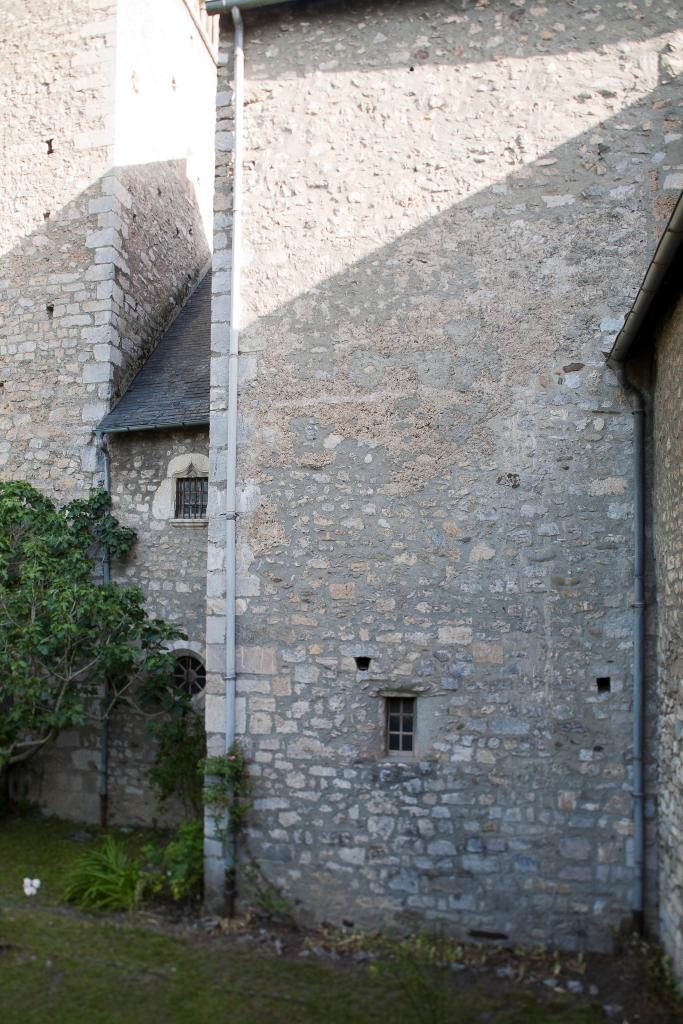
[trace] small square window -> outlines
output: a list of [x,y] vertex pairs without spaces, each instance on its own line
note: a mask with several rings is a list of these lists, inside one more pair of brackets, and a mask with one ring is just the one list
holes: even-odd
[[202,519],[206,517],[208,500],[208,477],[188,477],[186,478],[178,478],[176,482],[176,496],[175,515],[176,519]]
[[415,738],[416,698],[390,697],[386,699],[386,749],[388,753],[413,752]]

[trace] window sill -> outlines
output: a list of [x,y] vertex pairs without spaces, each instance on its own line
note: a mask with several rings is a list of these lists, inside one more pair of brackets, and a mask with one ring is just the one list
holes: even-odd
[[390,763],[394,764],[399,763],[414,764],[422,759],[417,752],[385,752],[380,759],[382,763]]
[[205,518],[201,519],[174,519],[170,520],[170,525],[173,527],[206,528],[208,524],[208,519]]

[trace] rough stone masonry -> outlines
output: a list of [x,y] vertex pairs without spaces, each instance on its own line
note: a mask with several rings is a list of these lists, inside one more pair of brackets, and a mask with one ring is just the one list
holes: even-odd
[[[630,908],[630,587],[632,532],[630,408],[604,359],[683,181],[680,92],[673,60],[683,29],[681,6],[667,0],[406,2],[334,3],[258,13],[247,18],[246,186],[238,457],[238,729],[252,753],[257,796],[248,839],[257,860],[303,918],[388,927],[443,924],[455,933],[551,941],[565,947],[607,948]],[[221,751],[224,714],[224,420],[230,285],[232,108],[230,25],[225,20],[219,69],[215,214],[210,524],[209,528],[207,729],[213,751]],[[415,752],[387,753],[385,706],[391,696],[415,700]],[[208,885],[217,900],[223,873],[221,845],[207,842]],[[649,916],[654,921],[656,893],[649,884]]]
[[662,894],[660,935],[679,978],[683,976],[683,903],[682,897],[683,867],[681,860],[683,837],[682,775],[681,759],[683,724],[680,683],[682,666],[681,641],[683,634],[683,509],[681,498],[683,487],[683,423],[681,415],[683,404],[683,297],[678,301],[657,326],[654,368],[654,501],[656,562],[659,581],[659,682],[661,690],[659,721],[661,756],[659,778],[660,857]]
[[[3,58],[0,64],[0,169],[3,187],[0,191],[0,479],[26,479],[61,503],[81,494],[102,480],[95,431],[174,317],[208,262],[212,211],[215,59],[200,29],[199,4],[193,0],[57,0],[38,12],[31,4],[0,0]],[[192,641],[203,649],[203,583],[197,596],[205,565],[204,535],[175,532],[170,543],[155,547],[148,539],[164,524],[149,513],[153,495],[164,479],[169,458],[196,448],[194,436],[137,440],[137,464],[129,443],[113,444],[114,509],[124,523],[139,527],[141,508],[149,515],[132,566],[132,579],[144,588],[151,614],[166,615],[190,631]],[[91,728],[66,732],[15,780],[21,795],[67,817],[97,820],[99,810],[97,770],[99,738]],[[149,822],[157,814],[146,779],[152,753],[147,739],[126,722],[112,738],[111,803],[113,819]],[[177,573],[176,586],[169,590],[170,573],[184,562],[190,582]],[[149,578],[155,565],[157,586]]]

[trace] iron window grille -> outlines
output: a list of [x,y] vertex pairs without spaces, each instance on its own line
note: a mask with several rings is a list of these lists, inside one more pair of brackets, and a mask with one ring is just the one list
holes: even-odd
[[208,499],[208,477],[186,477],[176,479],[176,502],[175,515],[176,519],[206,519]]
[[416,711],[416,698],[405,698],[391,697],[386,699],[386,748],[388,753],[410,752],[414,750]]
[[177,688],[191,697],[202,692],[206,683],[206,670],[200,659],[192,655],[181,655],[176,658],[173,674],[174,681]]

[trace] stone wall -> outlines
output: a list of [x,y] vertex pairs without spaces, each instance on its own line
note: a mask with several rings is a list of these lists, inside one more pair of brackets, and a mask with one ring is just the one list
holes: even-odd
[[[125,0],[59,0],[40,12],[23,3],[3,5],[4,58],[0,72],[0,104],[4,112],[0,141],[0,440],[0,479],[27,479],[62,503],[100,482],[94,431],[175,315],[208,262],[213,184],[213,137],[215,54],[201,29],[194,0],[152,0],[143,4]],[[18,789],[56,814],[97,819],[97,736],[74,731],[16,778]],[[191,552],[189,560],[169,576],[165,565],[154,608],[186,623],[198,646],[203,647],[204,530],[195,535],[179,530],[167,548],[170,560]],[[112,812],[120,820],[142,820],[155,814],[141,788],[152,751],[130,723],[121,723],[112,730]],[[137,571],[123,574],[153,594],[153,566],[139,553],[134,560]],[[149,457],[150,438],[141,443],[142,463]],[[170,438],[168,445],[182,448],[183,439]],[[161,524],[153,517],[144,534]]]
[[[408,3],[325,6],[324,11],[262,13],[247,20],[246,175],[238,460],[238,729],[251,749],[257,796],[249,841],[264,870],[304,917],[386,927],[439,922],[461,935],[489,933],[571,947],[608,947],[614,930],[629,915],[632,874],[629,788],[632,522],[630,409],[604,360],[681,184],[679,97],[668,57],[679,41],[683,18],[674,5],[569,4]],[[214,256],[212,474],[209,539],[207,728],[212,749],[221,750],[224,715],[224,417],[229,299],[231,105],[228,24],[219,68]],[[384,701],[397,693],[417,699],[417,752],[403,759],[385,754]],[[220,843],[207,841],[207,879],[217,897],[222,876]]]
[[3,186],[0,201],[0,357],[3,385],[0,391],[0,470],[3,478],[24,478],[66,500],[90,484],[94,462],[90,445],[93,431],[108,395],[108,369],[83,368],[98,355],[95,345],[109,321],[109,302],[102,302],[101,280],[108,272],[103,255],[90,245],[97,227],[107,171],[114,155],[113,97],[116,3],[101,0],[60,0],[39,14],[27,4],[3,5],[4,56],[0,77],[0,104],[4,112],[0,153]]
[[190,464],[194,465],[195,475],[208,475],[208,431],[198,428],[190,431],[150,431],[111,435],[108,444],[111,454],[112,510],[122,524],[134,528],[138,538],[134,549],[124,563],[112,565],[112,578],[142,587],[150,613],[180,626],[187,634],[191,649],[204,658],[205,620],[205,587],[207,540],[206,520],[175,519],[175,477],[186,475]]
[[[101,819],[99,787],[100,733],[97,727],[87,725],[81,728],[64,730],[45,752],[23,765],[20,770],[13,769],[11,779],[11,794],[14,801],[33,806],[65,820],[99,824]],[[173,800],[162,807],[149,781],[149,773],[155,759],[155,744],[144,721],[122,714],[113,716],[109,728],[108,823],[112,825],[134,825],[160,827],[170,827],[188,818],[188,809]]]
[[683,976],[683,904],[681,896],[683,880],[683,770],[681,765],[683,722],[680,682],[683,671],[683,511],[681,499],[683,490],[683,303],[680,299],[678,305],[670,311],[658,333],[655,364],[656,376],[654,395],[655,483],[654,497],[659,627],[659,681],[661,696],[660,732],[660,776],[659,819],[661,910],[661,936],[666,949],[672,956],[678,977]]
[[208,262],[213,169],[212,132],[215,62],[183,0],[134,5],[128,0],[62,0],[38,15],[26,4],[15,4],[3,14],[5,57],[0,75],[0,100],[5,111],[0,159],[4,193],[0,199],[0,356],[2,360],[0,467],[3,478],[25,478],[64,500],[91,485],[96,468],[93,431],[174,316]]

